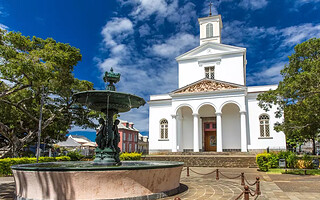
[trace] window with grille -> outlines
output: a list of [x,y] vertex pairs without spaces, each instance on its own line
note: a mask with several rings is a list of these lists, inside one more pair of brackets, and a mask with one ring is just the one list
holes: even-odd
[[126,147],[125,149],[126,145],[124,142],[123,145],[122,152],[126,152]]
[[168,121],[166,119],[162,119],[160,122],[160,138],[163,139],[168,139]]
[[205,67],[205,78],[214,79],[214,67]]
[[213,25],[210,23],[209,22],[206,26],[206,38],[213,37]]
[[260,115],[259,119],[260,123],[260,137],[270,137],[269,122],[269,116],[265,114],[261,115]]

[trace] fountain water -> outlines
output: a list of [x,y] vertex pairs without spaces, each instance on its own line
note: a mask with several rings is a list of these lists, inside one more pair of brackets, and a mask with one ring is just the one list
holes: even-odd
[[70,162],[48,163],[28,164],[12,166],[14,176],[16,184],[16,198],[20,200],[43,199],[49,200],[84,199],[153,199],[162,197],[168,194],[176,194],[179,190],[179,182],[183,163],[179,162],[139,161],[134,162],[130,161],[120,163],[119,157],[120,149],[118,146],[119,138],[117,126],[120,120],[113,121],[113,116],[121,112],[126,112],[134,108],[138,108],[145,104],[145,100],[135,95],[119,92],[117,92],[114,84],[120,80],[120,74],[114,73],[112,67],[110,72],[105,72],[104,81],[109,83],[105,90],[96,90],[81,92],[74,95],[74,101],[85,105],[91,109],[104,112],[106,115],[106,119],[99,119],[100,129],[97,135],[96,140],[98,146],[96,149],[96,159],[92,162]]

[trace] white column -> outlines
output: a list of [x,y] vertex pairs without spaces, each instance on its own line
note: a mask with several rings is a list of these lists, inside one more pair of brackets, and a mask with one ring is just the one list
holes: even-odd
[[199,152],[199,114],[195,113],[193,115],[193,132],[194,136],[193,147],[194,145],[193,151],[195,152]]
[[217,132],[216,130],[217,134],[217,152],[221,152],[223,151],[222,144],[222,122],[221,117],[222,113],[221,112],[217,112],[215,113],[216,115],[216,123],[217,129],[216,127]]
[[183,151],[182,133],[183,129],[183,117],[179,115],[177,117],[177,138],[178,136],[177,141],[177,150],[179,151]]
[[246,111],[240,111],[241,125],[241,152],[247,152],[247,138],[246,123]]
[[177,128],[176,130],[177,124],[176,115],[171,115],[173,120],[172,121],[172,152],[177,152]]
[[199,148],[202,149],[203,152],[203,134],[202,127],[203,121],[202,123],[202,118],[199,118]]

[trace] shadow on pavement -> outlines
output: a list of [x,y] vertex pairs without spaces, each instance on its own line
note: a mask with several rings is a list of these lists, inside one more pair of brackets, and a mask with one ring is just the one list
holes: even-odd
[[15,183],[2,183],[4,184],[0,184],[0,199],[3,200],[10,200],[14,199],[14,193],[15,187]]

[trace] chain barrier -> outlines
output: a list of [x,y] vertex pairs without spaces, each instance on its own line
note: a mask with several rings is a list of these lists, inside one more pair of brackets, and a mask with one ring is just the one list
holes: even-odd
[[[189,171],[191,171],[196,174],[201,175],[209,175],[215,173],[216,173],[216,180],[219,180],[219,174],[224,177],[228,179],[235,179],[241,177],[241,185],[243,185],[244,187],[244,191],[234,200],[237,200],[243,196],[244,200],[249,200],[249,197],[252,196],[252,197],[256,196],[255,199],[256,200],[261,193],[260,188],[260,178],[258,177],[256,177],[256,181],[254,183],[250,183],[245,177],[243,172],[239,175],[234,177],[230,177],[226,175],[219,171],[219,169],[216,169],[208,173],[200,173],[193,170],[188,167],[182,171],[187,171],[187,174],[188,178],[190,176]],[[256,185],[256,189],[255,190],[250,188],[249,186],[253,186]],[[248,184],[246,185],[245,185],[245,181]],[[251,193],[251,191],[253,192],[255,193]]]
[[215,171],[216,173],[216,170],[212,171],[213,172],[205,173],[206,174],[199,173],[191,169],[189,170],[199,175],[209,175],[214,173]]
[[253,186],[258,183],[257,182],[256,180],[254,183],[251,184],[244,176],[245,181],[247,184],[248,185]]
[[228,179],[235,179],[241,177],[241,174],[235,177],[229,177],[223,174],[219,171],[219,174]]
[[241,197],[243,197],[241,196],[245,193],[243,192],[234,200],[237,200]]

